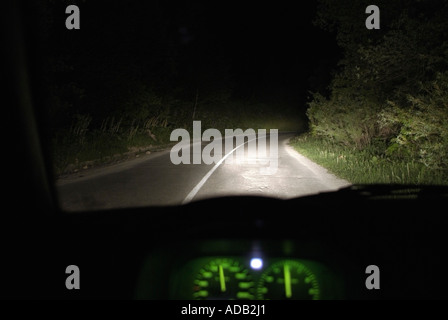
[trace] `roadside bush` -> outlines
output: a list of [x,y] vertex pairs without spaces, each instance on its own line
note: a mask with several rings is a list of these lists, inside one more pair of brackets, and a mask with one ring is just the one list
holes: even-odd
[[361,149],[369,145],[376,131],[376,111],[377,107],[372,103],[367,101],[356,95],[347,93],[335,92],[329,100],[319,94],[315,94],[313,101],[309,103],[309,108],[307,111],[307,115],[310,121],[310,127],[311,131],[314,135],[322,137],[339,144],[358,149]]
[[448,72],[438,74],[435,81],[423,84],[421,92],[415,95],[410,94],[407,96],[409,105],[404,106],[392,101],[388,102],[389,106],[381,113],[379,121],[382,128],[390,128],[390,131],[395,133],[387,150],[388,154],[396,156],[406,156],[417,159],[428,167],[433,168],[448,168]]

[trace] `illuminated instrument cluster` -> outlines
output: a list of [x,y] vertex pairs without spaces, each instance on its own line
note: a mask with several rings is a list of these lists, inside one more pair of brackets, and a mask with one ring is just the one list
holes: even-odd
[[175,299],[220,300],[305,300],[336,299],[341,297],[342,292],[337,284],[337,277],[323,264],[314,261],[289,258],[274,258],[265,260],[259,257],[245,258],[230,256],[223,257],[219,256],[211,256],[190,260],[173,279],[171,284],[172,290],[171,297]]

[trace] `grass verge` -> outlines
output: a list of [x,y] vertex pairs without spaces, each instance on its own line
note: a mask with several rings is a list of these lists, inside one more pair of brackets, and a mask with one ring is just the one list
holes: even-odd
[[70,136],[64,136],[58,140],[54,139],[52,145],[52,156],[54,175],[57,176],[79,172],[78,171],[100,166],[117,163],[137,157],[141,154],[156,151],[162,150],[171,146],[174,142],[169,141],[170,131],[166,128],[154,128],[150,135],[143,133],[137,133],[130,139],[123,135],[117,134],[112,134],[96,131],[85,135],[81,141],[78,139],[70,139]]
[[326,168],[335,175],[348,181],[354,184],[393,184],[416,185],[448,185],[448,172],[444,170],[431,169],[416,160],[406,161],[389,157],[382,153],[380,148],[371,147],[367,149],[361,150],[352,149],[326,141],[320,138],[314,137],[309,134],[304,134],[294,138],[290,142],[291,146],[300,153],[318,164]]

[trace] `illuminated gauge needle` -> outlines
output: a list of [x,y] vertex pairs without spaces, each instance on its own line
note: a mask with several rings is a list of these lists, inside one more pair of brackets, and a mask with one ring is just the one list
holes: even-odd
[[219,272],[220,286],[221,292],[225,292],[226,290],[226,286],[225,282],[224,271],[222,265],[219,265]]
[[284,266],[284,276],[285,292],[286,298],[290,298],[292,297],[291,282],[291,277],[290,272],[289,265],[285,263]]

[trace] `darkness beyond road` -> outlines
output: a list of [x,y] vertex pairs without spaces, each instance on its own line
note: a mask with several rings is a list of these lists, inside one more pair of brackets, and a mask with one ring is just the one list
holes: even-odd
[[[257,154],[250,155],[246,142],[245,146],[245,160],[249,159],[253,161],[235,161],[231,164],[224,162],[220,164],[182,164],[174,165],[170,159],[170,150],[153,153],[124,163],[108,167],[86,170],[81,173],[62,178],[56,184],[61,209],[65,211],[79,211],[131,207],[179,205],[198,200],[224,196],[243,196],[247,195],[272,197],[282,199],[287,199],[329,191],[333,191],[349,185],[347,181],[339,179],[321,167],[299,154],[287,143],[294,134],[288,133],[278,133],[278,168],[274,175],[261,174],[260,167],[269,165],[256,161]],[[268,137],[266,144],[269,153],[270,142]],[[202,142],[203,149],[209,142]]]

